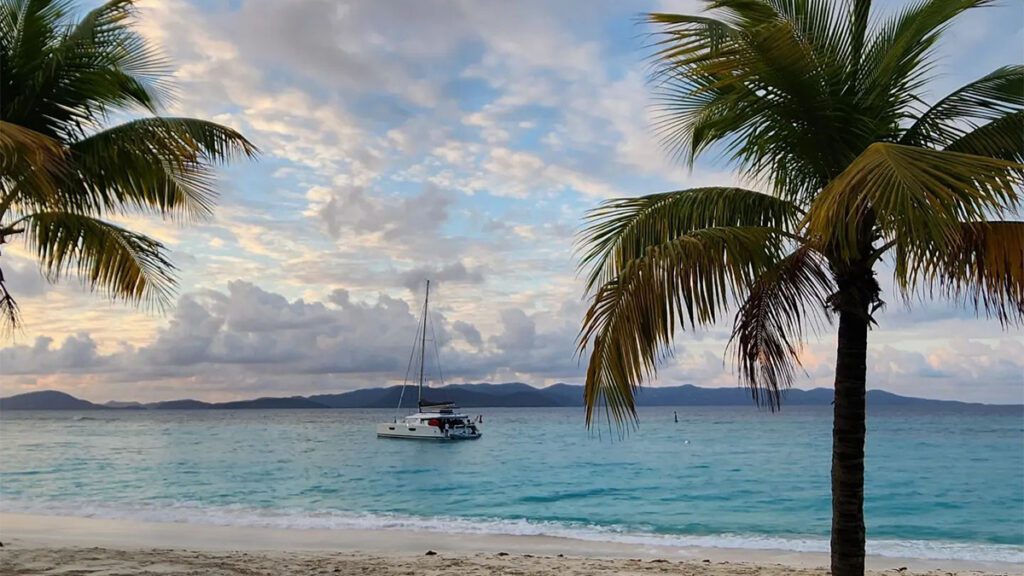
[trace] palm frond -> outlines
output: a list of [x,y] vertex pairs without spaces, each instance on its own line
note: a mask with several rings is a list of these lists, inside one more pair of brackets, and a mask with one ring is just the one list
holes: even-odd
[[[0,121],[0,220],[5,216],[9,207],[24,190],[31,190],[44,202],[57,196],[62,179],[67,175],[66,149],[57,141],[47,136],[15,124]],[[0,241],[4,237],[0,233]]]
[[579,339],[579,354],[591,348],[585,390],[588,424],[593,421],[594,409],[602,400],[618,424],[635,418],[634,394],[643,380],[654,376],[659,361],[668,353],[676,328],[712,325],[730,303],[741,297],[756,277],[780,260],[785,236],[773,229],[755,226],[733,226],[695,230],[646,249],[643,255],[629,260],[616,276],[599,287],[585,316]]
[[656,14],[649,15],[649,20],[660,27],[652,79],[655,84],[658,113],[655,122],[664,147],[691,163],[699,153],[720,142],[726,154],[752,177],[769,179],[776,194],[797,202],[806,198],[837,174],[836,166],[855,157],[877,131],[875,120],[842,101],[848,64],[846,56],[851,42],[840,25],[841,13],[826,2],[776,2],[722,1],[710,5],[734,16],[718,18]]
[[[111,113],[157,112],[169,93],[170,66],[133,26],[136,13],[134,0],[107,0],[77,20],[74,0],[0,0],[0,244],[21,233],[39,258],[41,268],[51,281],[74,272],[95,290],[128,302],[166,304],[174,284],[174,269],[163,246],[155,240],[101,220],[105,215],[141,212],[182,219],[200,218],[210,213],[216,194],[213,168],[237,157],[255,157],[258,149],[235,130],[209,122],[184,118],[145,118],[103,130]],[[18,309],[0,279],[0,313],[13,323]]]
[[895,282],[908,303],[916,296],[940,297],[958,302],[988,316],[996,316],[1004,325],[1024,323],[1024,221],[988,221],[961,223],[958,241],[940,246],[927,243],[897,243],[895,253]]
[[4,71],[9,78],[3,79],[3,118],[51,136],[75,139],[95,129],[111,110],[137,106],[151,112],[156,112],[162,97],[168,93],[167,83],[171,70],[164,60],[129,23],[135,12],[133,0],[110,0],[90,12],[75,25],[66,10],[52,10],[38,20],[34,35],[41,38],[32,46],[15,46]]
[[1024,110],[1008,114],[976,128],[964,134],[953,141],[946,147],[947,151],[957,152],[1002,159],[1024,164]]
[[867,41],[867,34],[871,10],[872,0],[853,0],[848,3],[848,20],[849,32],[847,38],[849,49],[850,66],[848,72],[851,76],[846,79],[844,89],[849,89],[855,85],[860,74],[860,67],[863,56],[863,51]]
[[608,201],[587,214],[585,228],[581,231],[577,245],[581,252],[580,270],[589,269],[587,276],[587,290],[591,291],[620,274],[628,263],[643,256],[651,248],[663,245],[700,229],[717,227],[740,226],[767,227],[785,233],[790,232],[801,215],[800,210],[790,202],[762,193],[741,188],[708,187]]
[[779,407],[783,391],[791,386],[797,369],[801,364],[799,355],[804,339],[805,328],[809,323],[813,329],[823,321],[831,322],[827,301],[835,288],[827,263],[823,256],[805,243],[780,261],[756,280],[736,315],[729,345],[735,350],[740,379],[750,390],[755,404],[766,405],[773,410]]
[[5,338],[11,335],[21,324],[19,307],[16,301],[8,290],[2,268],[0,268],[0,336]]
[[1002,67],[985,76],[954,91],[917,117],[916,122],[905,131],[900,142],[907,145],[944,148],[948,146],[982,123],[999,120],[1010,114],[1019,113],[1024,109],[1024,65]]
[[118,105],[130,102],[156,114],[162,101],[171,95],[171,87],[166,81],[173,71],[167,60],[137,32],[129,25],[136,14],[135,0],[110,0],[88,13],[69,34],[62,47],[66,51],[90,51],[110,73],[119,72],[117,76],[109,75],[109,79],[120,85],[121,93],[113,92],[115,99],[110,103]]
[[79,181],[73,185],[74,198],[86,204],[78,209],[101,209],[105,211],[129,208],[189,219],[201,218],[209,214],[216,196],[212,166],[240,156],[253,157],[258,153],[256,147],[235,130],[207,121],[183,118],[147,118],[129,122],[100,132],[70,145]]
[[174,267],[160,242],[109,223],[83,215],[66,212],[40,212],[25,216],[17,223],[26,227],[26,242],[29,248],[37,254],[42,271],[51,282],[73,272],[90,288],[101,291],[111,298],[136,303],[154,304],[161,307],[167,305],[175,283]]
[[867,257],[863,252],[864,226],[876,227],[884,238],[904,243],[954,245],[960,241],[960,226],[963,222],[985,220],[1015,210],[1020,204],[1021,164],[994,158],[885,143],[877,143],[872,145],[816,197],[803,222],[807,235],[821,239],[841,258]]
[[994,0],[918,0],[902,9],[888,20],[881,23],[865,51],[860,70],[862,75],[858,81],[858,101],[868,109],[878,114],[881,122],[895,129],[909,109],[918,102],[916,96],[929,78],[933,48],[952,20],[968,10],[992,4]]

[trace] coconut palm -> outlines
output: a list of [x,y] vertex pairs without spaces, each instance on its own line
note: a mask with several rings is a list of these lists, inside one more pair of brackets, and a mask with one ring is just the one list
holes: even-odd
[[[0,246],[20,236],[50,281],[75,272],[88,286],[111,297],[135,303],[166,303],[174,284],[174,269],[161,242],[110,222],[110,217],[146,213],[188,222],[209,215],[216,198],[212,167],[237,156],[253,156],[257,149],[235,130],[202,120],[156,116],[169,93],[169,68],[159,54],[131,27],[134,9],[132,0],[111,0],[75,21],[73,2],[53,0],[4,0],[0,5]],[[7,329],[18,323],[17,306],[0,273],[0,307]],[[115,114],[128,121],[112,126],[108,120]]]
[[883,302],[875,271],[883,264],[892,271],[896,297],[906,302],[944,297],[1011,325],[1024,320],[1024,223],[1013,220],[1021,200],[1024,153],[1024,66],[1001,67],[926,106],[924,91],[933,70],[934,49],[943,31],[964,11],[990,3],[986,0],[920,0],[885,20],[873,17],[869,0],[707,0],[705,15],[650,14],[649,21],[657,27],[653,79],[660,108],[657,127],[666,149],[688,163],[710,149],[722,154],[760,191],[733,187],[700,188],[611,201],[590,212],[579,242],[590,302],[579,338],[580,354],[590,353],[585,388],[588,424],[599,410],[619,423],[636,421],[635,395],[641,383],[654,377],[659,361],[670,352],[675,332],[716,324],[734,309],[731,344],[739,377],[757,403],[776,408],[800,368],[800,352],[807,336],[838,319],[832,463],[832,573],[837,576],[863,575],[865,544],[863,496],[867,335]]

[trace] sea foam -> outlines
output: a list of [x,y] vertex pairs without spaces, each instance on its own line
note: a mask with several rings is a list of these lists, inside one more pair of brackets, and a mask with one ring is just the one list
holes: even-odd
[[[828,539],[811,537],[801,538],[735,534],[694,535],[641,532],[618,526],[607,526],[567,522],[536,521],[525,519],[479,518],[441,516],[431,517],[376,513],[357,513],[333,510],[315,512],[292,509],[258,509],[234,505],[222,506],[206,506],[193,502],[153,505],[117,505],[104,502],[6,501],[0,502],[0,511],[6,512],[169,523],[180,523],[304,530],[389,530],[422,531],[455,534],[473,534],[559,537],[594,542],[612,542],[642,546],[673,548],[699,547],[756,550],[779,550],[801,552],[828,552]],[[991,562],[1024,563],[1024,546],[918,540],[868,540],[868,554],[897,558]]]

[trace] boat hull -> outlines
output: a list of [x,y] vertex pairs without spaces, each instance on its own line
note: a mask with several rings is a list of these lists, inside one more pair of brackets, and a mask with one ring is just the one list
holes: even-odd
[[478,432],[473,434],[460,434],[443,432],[437,427],[423,424],[411,425],[401,422],[377,424],[376,432],[378,437],[417,440],[449,441],[477,439],[482,435]]

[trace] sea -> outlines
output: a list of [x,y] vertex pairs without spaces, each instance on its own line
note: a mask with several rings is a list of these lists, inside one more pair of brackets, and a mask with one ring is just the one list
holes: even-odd
[[[375,438],[374,423],[396,417],[392,410],[309,410],[5,412],[0,419],[0,511],[149,521],[307,529],[409,529],[441,532],[546,535],[667,547],[696,546],[826,552],[829,538],[831,411],[829,407],[793,406],[774,414],[751,407],[642,407],[639,426],[622,435],[606,424],[588,431],[580,408],[471,409],[465,412],[483,417],[480,440],[444,443]],[[1024,562],[1024,407],[940,406],[915,408],[879,407],[869,409],[865,501],[869,553],[893,557]]]

